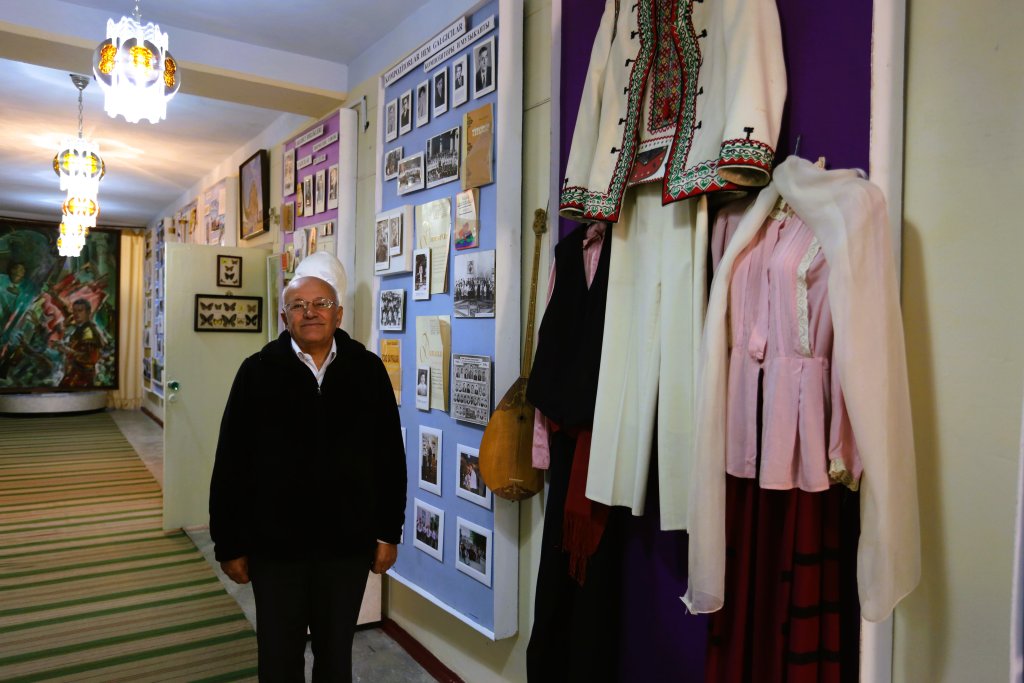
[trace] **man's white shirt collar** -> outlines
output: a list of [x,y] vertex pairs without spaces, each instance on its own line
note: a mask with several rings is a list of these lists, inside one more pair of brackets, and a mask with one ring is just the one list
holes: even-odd
[[318,386],[321,386],[328,366],[332,363],[337,354],[337,347],[336,340],[332,340],[332,345],[331,350],[322,366],[318,369],[311,355],[303,352],[294,339],[293,337],[290,341],[293,349],[301,362],[309,368],[316,378]]

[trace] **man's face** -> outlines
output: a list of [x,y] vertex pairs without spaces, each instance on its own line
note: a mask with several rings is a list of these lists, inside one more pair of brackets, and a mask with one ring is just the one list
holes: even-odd
[[301,349],[308,353],[311,348],[330,344],[334,332],[341,324],[343,313],[340,303],[336,301],[334,307],[325,311],[310,305],[296,312],[288,311],[287,306],[299,300],[310,302],[322,298],[334,301],[336,297],[331,287],[325,281],[312,277],[303,277],[295,280],[286,289],[284,299],[285,310],[281,314],[286,328]]
[[10,269],[9,273],[9,277],[12,283],[17,284],[24,278],[26,270],[23,264],[18,263],[13,265]]
[[89,320],[90,314],[90,310],[88,306],[83,304],[74,304],[72,307],[73,317],[76,324],[83,324]]
[[462,74],[462,70],[461,65],[456,65],[455,70],[455,78],[457,79],[461,78]]
[[489,51],[485,49],[482,49],[479,54],[479,68],[482,70],[486,70],[489,66]]

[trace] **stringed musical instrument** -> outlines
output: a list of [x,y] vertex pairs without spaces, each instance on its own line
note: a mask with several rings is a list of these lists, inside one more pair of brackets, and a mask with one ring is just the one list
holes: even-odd
[[479,451],[479,463],[484,484],[497,496],[508,500],[517,501],[531,497],[543,489],[543,472],[532,467],[532,449],[535,409],[525,397],[532,363],[532,359],[538,274],[543,234],[546,230],[547,212],[543,209],[536,209],[533,225],[535,240],[527,328],[520,376],[506,392],[492,414],[483,435]]

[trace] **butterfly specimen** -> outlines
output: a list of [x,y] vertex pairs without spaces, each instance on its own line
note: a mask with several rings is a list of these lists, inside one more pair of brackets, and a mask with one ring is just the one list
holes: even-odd
[[258,325],[259,316],[257,315],[245,315],[245,321],[246,325]]
[[200,313],[200,323],[204,325],[214,325],[214,314],[205,315]]
[[214,303],[205,304],[207,303],[200,303],[201,310],[210,310],[214,307]]
[[237,319],[237,313],[230,316],[225,315],[221,315],[221,319],[224,325],[228,325],[235,326]]
[[237,303],[233,303],[229,304],[225,303],[224,306],[224,310],[227,311],[234,311],[236,308]]

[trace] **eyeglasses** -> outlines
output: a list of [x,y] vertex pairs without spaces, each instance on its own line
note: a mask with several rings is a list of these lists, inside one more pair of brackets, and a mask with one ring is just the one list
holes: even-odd
[[312,305],[314,312],[325,312],[331,310],[335,305],[334,301],[321,297],[309,302],[299,299],[284,305],[284,309],[290,313],[294,314],[303,313]]

